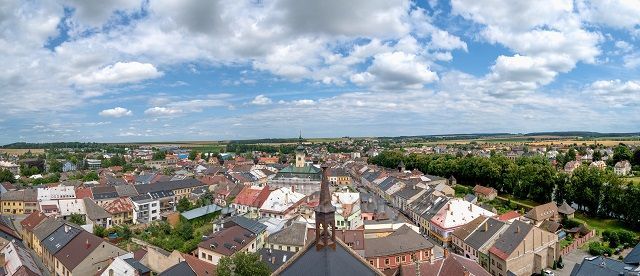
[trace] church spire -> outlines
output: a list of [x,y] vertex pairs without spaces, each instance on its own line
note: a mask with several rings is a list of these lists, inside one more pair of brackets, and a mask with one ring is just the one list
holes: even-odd
[[335,212],[336,208],[331,204],[331,193],[329,188],[328,175],[328,166],[326,163],[322,165],[323,175],[321,184],[319,204],[315,209],[316,223],[316,227],[315,231],[316,235],[316,247],[318,251],[326,247],[330,247],[335,250]]

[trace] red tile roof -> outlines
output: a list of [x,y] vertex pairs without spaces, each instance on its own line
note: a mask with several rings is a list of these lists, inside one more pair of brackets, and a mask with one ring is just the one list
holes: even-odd
[[104,208],[108,213],[112,214],[116,214],[133,211],[134,207],[133,204],[129,198],[125,197],[120,197],[108,203],[104,206]]
[[234,203],[247,206],[253,207],[260,208],[264,202],[268,197],[270,193],[269,188],[266,184],[264,187],[258,187],[248,186],[244,187],[240,193],[236,197],[234,200]]
[[91,188],[86,187],[88,188],[78,188],[75,190],[76,198],[80,199],[87,198],[93,198],[93,195],[91,189]]
[[32,232],[33,228],[34,228],[47,217],[47,216],[42,213],[38,210],[36,210],[36,211],[32,213],[23,220],[20,223],[23,229],[28,230],[26,231]]
[[518,211],[513,210],[498,216],[496,218],[501,221],[509,221],[509,220],[517,218],[521,216]]
[[185,260],[189,266],[194,271],[196,275],[201,276],[211,276],[216,275],[215,270],[216,272],[216,266],[214,265],[199,259],[198,258],[191,255],[182,253],[181,255]]
[[474,192],[485,196],[489,196],[492,194],[496,194],[497,196],[497,190],[493,188],[483,186],[479,185],[476,185],[473,189]]

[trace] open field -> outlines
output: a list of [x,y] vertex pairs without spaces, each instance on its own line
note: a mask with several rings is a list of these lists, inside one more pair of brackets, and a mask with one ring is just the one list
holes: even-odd
[[637,234],[639,234],[639,232],[629,228],[621,222],[615,219],[607,219],[595,218],[589,217],[582,213],[576,211],[574,220],[585,223],[591,228],[597,230],[599,235],[605,230],[627,230],[632,231]]
[[45,152],[45,150],[43,149],[0,149],[0,153],[5,153],[13,155],[21,155],[26,153],[30,151],[31,153],[36,154],[41,154]]
[[638,176],[634,177],[622,178],[623,179],[621,180],[630,181],[636,184],[640,184],[640,176]]

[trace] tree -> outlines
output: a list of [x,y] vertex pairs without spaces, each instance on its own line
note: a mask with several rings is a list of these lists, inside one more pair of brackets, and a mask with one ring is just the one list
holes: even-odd
[[3,169],[1,170],[0,171],[0,182],[7,182],[14,183],[15,181],[14,175],[9,170]]
[[69,222],[79,225],[84,225],[86,224],[86,220],[84,216],[80,214],[74,213],[72,213],[70,217]]
[[198,151],[192,150],[191,150],[189,154],[188,159],[193,161],[194,160],[195,160],[199,153]]
[[97,181],[99,180],[99,176],[98,175],[95,171],[90,171],[92,172],[89,172],[85,175],[83,176],[82,180],[86,182],[91,181]]
[[164,160],[166,157],[166,152],[164,151],[158,151],[153,153],[153,160]]
[[225,257],[221,258],[216,269],[216,274],[220,276],[229,276],[233,275],[244,276],[253,276],[270,275],[271,272],[267,264],[260,260],[260,259],[257,253],[239,252],[229,257]]
[[180,199],[177,206],[177,210],[180,212],[184,212],[192,209],[192,203],[185,197],[184,197]]
[[49,172],[58,172],[58,173],[62,172],[62,167],[63,167],[62,163],[55,159],[50,159],[52,160],[48,161],[49,168]]
[[632,165],[636,166],[640,166],[640,146],[638,149],[637,147],[633,154],[633,157],[631,161]]
[[181,221],[176,225],[175,229],[175,233],[179,236],[184,240],[189,240],[193,238],[193,232],[194,230],[192,224],[187,221]]
[[629,148],[625,145],[621,144],[614,148],[613,158],[612,159],[612,164],[614,164],[620,161],[627,160],[631,160],[633,156],[633,154]]
[[99,237],[106,237],[107,235],[106,228],[100,225],[95,225],[94,228],[94,234]]

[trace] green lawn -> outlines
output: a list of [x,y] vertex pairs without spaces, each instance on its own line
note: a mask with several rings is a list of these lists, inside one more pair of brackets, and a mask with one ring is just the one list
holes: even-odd
[[637,184],[640,184],[640,176],[634,176],[636,177],[632,177],[622,178],[623,181],[629,181],[633,182]]
[[640,235],[640,233],[626,226],[618,220],[614,219],[608,219],[594,218],[586,216],[585,214],[576,212],[574,220],[585,223],[592,229],[596,229],[599,235],[605,230],[628,230],[633,232]]

